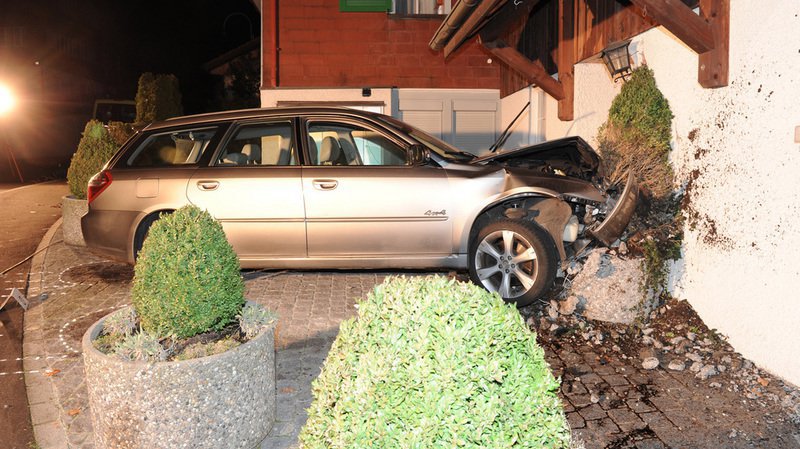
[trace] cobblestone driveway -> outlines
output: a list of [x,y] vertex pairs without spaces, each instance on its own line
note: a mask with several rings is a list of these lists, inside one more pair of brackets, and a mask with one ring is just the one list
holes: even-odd
[[[800,448],[800,429],[772,406],[769,421],[763,419],[766,409],[743,400],[741,394],[708,387],[694,382],[690,375],[659,370],[644,372],[629,361],[611,357],[578,340],[543,336],[548,359],[557,374],[563,376],[562,396],[571,427],[588,448],[712,448],[727,447]],[[81,337],[91,323],[129,300],[131,268],[98,259],[84,250],[57,243],[34,260],[28,294],[34,305],[26,315],[24,348],[26,381],[37,442],[43,448],[93,448],[91,423],[79,350]],[[316,376],[342,320],[355,314],[354,303],[391,273],[359,272],[245,272],[248,297],[279,312],[277,335],[277,423],[262,448],[284,448],[293,446],[311,400],[310,383]],[[43,245],[60,239],[58,230],[44,238]],[[43,301],[36,299],[40,294],[48,297]]]

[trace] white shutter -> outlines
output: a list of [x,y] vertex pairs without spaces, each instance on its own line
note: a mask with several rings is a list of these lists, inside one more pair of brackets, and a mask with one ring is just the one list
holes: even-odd
[[409,111],[402,111],[402,120],[407,123],[417,128],[441,139],[442,137],[442,111],[427,111],[411,110]]

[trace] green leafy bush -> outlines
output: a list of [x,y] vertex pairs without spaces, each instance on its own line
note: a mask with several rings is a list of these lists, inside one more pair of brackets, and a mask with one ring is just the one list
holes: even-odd
[[155,121],[182,115],[182,99],[178,79],[173,74],[153,74],[148,72],[142,74],[139,79],[136,97],[136,123],[145,124]]
[[277,320],[277,316],[274,312],[259,305],[253,304],[246,304],[239,315],[237,315],[240,328],[245,337],[249,339],[255,338],[262,330]]
[[86,125],[77,149],[73,155],[67,173],[67,179],[71,194],[80,199],[86,199],[88,181],[94,175],[99,172],[107,161],[113,156],[117,149],[133,132],[131,125],[118,122],[113,122],[106,125],[96,120],[90,120]]
[[500,297],[472,284],[455,282],[442,277],[408,278],[389,279],[358,305],[358,317],[344,322],[313,388],[314,400],[308,411],[309,417],[299,436],[306,448],[421,448],[444,447],[516,448],[569,447],[569,431],[557,393],[559,383],[550,372],[541,348],[515,308],[504,303]]
[[133,334],[125,336],[123,340],[117,344],[114,350],[116,355],[123,360],[130,361],[145,361],[154,362],[166,360],[170,353],[161,345],[158,337],[146,332],[138,332]]
[[204,332],[220,330],[233,320],[244,305],[244,283],[240,274],[238,258],[226,238],[222,227],[209,213],[194,206],[184,206],[172,214],[162,216],[150,229],[136,264],[131,296],[133,304],[144,330],[156,334],[185,338]]
[[124,336],[132,334],[136,330],[138,323],[138,318],[132,307],[128,306],[118,310],[108,317],[105,320],[103,324],[103,332],[108,335],[115,334]]
[[612,103],[607,123],[601,128],[598,138],[600,151],[603,157],[604,169],[608,181],[613,183],[624,180],[629,170],[633,170],[639,178],[640,186],[656,198],[665,198],[673,189],[673,174],[668,158],[670,150],[671,122],[673,115],[666,99],[657,87],[652,70],[645,65],[633,71],[631,76]]

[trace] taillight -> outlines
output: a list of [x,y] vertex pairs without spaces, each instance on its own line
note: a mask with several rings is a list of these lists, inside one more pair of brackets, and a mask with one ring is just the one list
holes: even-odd
[[87,195],[88,204],[90,203],[112,183],[112,177],[110,172],[106,170],[103,170],[92,177],[88,182]]

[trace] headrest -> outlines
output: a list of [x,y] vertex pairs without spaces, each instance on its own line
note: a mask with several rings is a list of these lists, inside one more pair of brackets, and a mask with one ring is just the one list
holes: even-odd
[[260,145],[256,144],[245,144],[242,148],[242,154],[248,156],[248,162],[252,164],[261,164],[262,154]]
[[337,162],[341,155],[341,147],[338,142],[338,140],[331,136],[326,136],[322,141],[320,153],[320,164],[333,164]]

